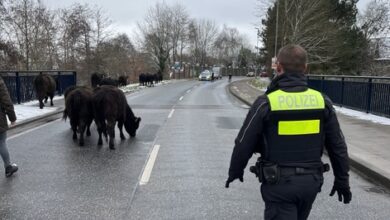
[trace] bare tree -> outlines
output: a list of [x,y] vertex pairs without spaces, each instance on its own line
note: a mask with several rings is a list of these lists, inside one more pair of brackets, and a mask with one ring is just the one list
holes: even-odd
[[201,65],[207,64],[207,57],[210,52],[211,54],[212,47],[214,43],[216,37],[218,33],[216,23],[210,20],[202,19],[200,20],[193,20],[190,22],[189,29],[190,51],[191,55],[193,59],[193,63],[198,63]]
[[[329,11],[323,9],[328,7],[326,1],[298,0],[291,0],[289,1],[285,1],[279,6],[280,16],[287,19],[280,19],[282,28],[282,39],[281,46],[291,43],[298,44],[304,47],[308,51],[310,64],[323,63],[328,62],[334,58],[335,54],[327,53],[329,42],[334,36],[334,31],[332,31],[332,24],[328,22],[329,18]],[[327,24],[326,27],[322,25]]]
[[390,31],[390,2],[386,0],[372,0],[367,6],[363,13],[359,15],[359,23],[366,39],[370,39],[374,37],[387,36]]
[[182,61],[182,59],[183,51],[186,45],[187,41],[187,32],[188,28],[187,28],[189,17],[189,16],[184,6],[178,3],[171,8],[172,18],[172,60],[173,62],[178,61],[178,56],[180,56],[180,61]]
[[219,62],[224,64],[225,65],[232,65],[233,60],[235,62],[239,54],[240,49],[243,45],[243,38],[240,34],[237,28],[231,28],[225,25],[221,31],[216,38],[216,39],[213,45],[213,49],[216,57],[218,58]]
[[156,3],[156,5],[150,8],[143,22],[138,23],[138,28],[142,37],[144,50],[151,55],[158,70],[163,73],[166,69],[169,62],[169,58],[173,47],[172,41],[173,19],[173,15],[172,11],[168,5],[164,2],[160,3]]

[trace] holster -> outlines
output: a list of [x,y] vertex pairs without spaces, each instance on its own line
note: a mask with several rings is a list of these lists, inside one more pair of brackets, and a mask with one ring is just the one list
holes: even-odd
[[251,166],[250,168],[250,172],[254,173],[258,179],[261,184],[263,181],[263,174],[262,163],[262,159],[260,156],[254,166]]
[[262,171],[264,178],[265,182],[269,184],[276,184],[279,182],[280,178],[280,170],[278,165],[279,164],[267,162],[269,163],[263,163],[262,167]]
[[260,183],[265,182],[269,184],[277,184],[280,178],[280,169],[278,165],[278,164],[262,160],[262,159],[263,158],[259,157],[255,165],[250,167],[250,171],[255,174],[257,178],[258,178]]

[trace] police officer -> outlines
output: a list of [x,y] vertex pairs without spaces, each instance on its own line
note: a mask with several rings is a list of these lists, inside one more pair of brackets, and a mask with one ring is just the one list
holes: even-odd
[[309,89],[304,74],[307,67],[307,53],[303,48],[297,45],[289,45],[280,49],[278,56],[277,75],[272,81],[265,94],[260,96],[253,104],[235,141],[235,146],[232,154],[228,179],[225,184],[228,189],[230,183],[237,179],[243,182],[244,169],[247,165],[248,161],[254,153],[260,153],[261,157],[251,171],[257,174],[262,183],[261,188],[262,197],[265,203],[264,219],[279,219],[284,220],[307,219],[314,201],[323,183],[323,172],[327,171],[327,166],[322,163],[321,158],[324,145],[328,153],[334,173],[334,184],[330,194],[331,197],[337,192],[339,201],[343,201],[346,204],[350,202],[352,196],[349,185],[349,168],[347,147],[330,99],[316,90]]

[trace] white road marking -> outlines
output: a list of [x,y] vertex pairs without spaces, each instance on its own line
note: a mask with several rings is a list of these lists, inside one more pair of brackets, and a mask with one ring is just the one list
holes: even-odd
[[168,116],[168,118],[171,118],[172,117],[175,110],[176,109],[172,109]]
[[52,121],[48,123],[43,124],[37,127],[27,130],[12,136],[8,137],[7,140],[10,140],[23,135],[28,133],[39,129],[49,125],[56,122],[61,120],[62,119],[58,119],[53,121]]
[[154,166],[160,146],[161,145],[156,145],[154,146],[149,158],[144,170],[141,178],[139,183],[140,185],[144,185],[148,183],[151,175],[152,170]]
[[182,101],[184,97],[185,96],[181,96],[179,100],[180,101]]
[[192,90],[191,89],[186,92],[187,94],[191,92]]

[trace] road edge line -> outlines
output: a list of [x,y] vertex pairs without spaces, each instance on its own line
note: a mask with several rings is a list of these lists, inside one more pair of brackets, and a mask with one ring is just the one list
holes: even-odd
[[142,174],[141,178],[139,182],[140,186],[145,185],[149,182],[154,165],[157,158],[158,153],[160,148],[160,145],[154,145],[154,146],[150,155],[147,162]]

